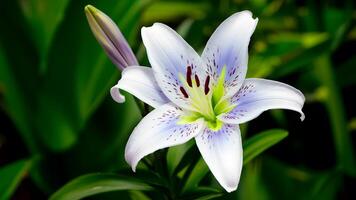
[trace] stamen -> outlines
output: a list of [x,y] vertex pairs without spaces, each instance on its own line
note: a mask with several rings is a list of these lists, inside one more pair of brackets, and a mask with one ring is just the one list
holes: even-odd
[[187,93],[183,87],[180,87],[180,90],[185,98],[188,98],[188,94]]
[[198,88],[200,86],[200,82],[199,78],[195,73],[195,81]]
[[205,81],[204,89],[205,95],[207,95],[210,89],[209,88],[210,75],[209,77],[208,75]]
[[192,71],[191,66],[188,66],[187,68],[186,79],[189,86],[192,87],[192,78],[191,80]]

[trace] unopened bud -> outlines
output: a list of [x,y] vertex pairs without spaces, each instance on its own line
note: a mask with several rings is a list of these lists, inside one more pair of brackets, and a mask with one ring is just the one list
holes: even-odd
[[96,8],[88,4],[85,8],[85,13],[87,17],[90,27],[94,35],[112,61],[118,68],[122,70],[128,66],[134,65],[138,65],[137,60],[133,52],[128,43],[115,23],[105,14]]

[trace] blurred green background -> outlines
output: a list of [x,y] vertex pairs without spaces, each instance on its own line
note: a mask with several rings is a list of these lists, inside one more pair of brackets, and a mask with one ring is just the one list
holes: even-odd
[[[105,0],[96,1],[76,0],[1,0],[0,33],[0,199],[47,199],[56,191],[71,180],[82,175],[99,172],[104,174],[85,177],[62,190],[88,194],[88,189],[104,185],[107,192],[88,197],[88,199],[253,199],[356,199],[356,134],[356,65],[356,28],[355,24],[356,14],[352,0],[348,1],[330,0],[325,1],[299,0],[231,0],[211,1]],[[269,142],[272,147],[244,165],[238,190],[229,194],[224,192],[207,169],[193,142],[148,156],[146,162],[153,161],[151,171],[140,162],[141,171],[133,174],[124,160],[124,148],[130,133],[142,117],[133,97],[128,94],[126,104],[117,104],[110,98],[109,89],[120,78],[120,73],[110,61],[91,33],[83,10],[86,4],[91,4],[112,17],[125,35],[142,65],[149,65],[140,37],[140,27],[149,26],[155,22],[164,22],[175,29],[200,53],[210,35],[223,20],[235,12],[247,9],[260,19],[250,44],[248,77],[263,77],[287,83],[301,90],[307,96],[304,110],[306,121],[300,122],[299,115],[293,112],[277,110],[265,112],[258,118],[242,126],[243,137],[245,141],[266,130],[265,135],[276,136]]]

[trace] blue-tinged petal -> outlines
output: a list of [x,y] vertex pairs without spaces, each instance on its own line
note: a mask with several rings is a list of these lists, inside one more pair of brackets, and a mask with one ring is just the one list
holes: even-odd
[[243,11],[235,14],[226,19],[215,31],[210,38],[202,54],[202,58],[207,66],[207,71],[213,79],[213,83],[216,83],[221,73],[222,69],[226,66],[226,73],[224,85],[225,87],[225,97],[230,97],[236,93],[244,81],[246,75],[248,64],[248,47],[250,40],[250,38],[254,31],[258,21],[258,19],[253,19],[251,11]]
[[139,66],[131,66],[124,69],[122,73],[122,77],[121,78],[116,85],[111,88],[110,92],[112,97],[116,102],[121,103],[125,102],[125,97],[120,93],[120,89],[124,90],[130,93],[135,96],[139,99],[153,107],[156,108],[169,102],[169,100],[163,93],[157,83],[153,75],[153,72],[151,68]]
[[204,124],[203,120],[199,119],[191,124],[178,124],[179,119],[183,112],[180,108],[172,104],[166,104],[159,107],[144,117],[134,130],[129,139],[125,149],[125,158],[128,164],[132,167],[133,171],[135,171],[138,162],[145,156],[157,150],[168,147],[184,143],[194,137],[201,132]]
[[195,138],[198,148],[201,153],[204,160],[215,177],[222,187],[228,192],[231,192],[237,189],[241,173],[243,161],[243,152],[240,131],[238,125],[233,125],[225,124],[221,129],[217,131],[213,131],[207,128],[200,134]]
[[253,119],[260,115],[263,112],[270,109],[286,109],[295,111],[301,113],[301,120],[304,120],[305,117],[302,111],[305,99],[304,95],[297,89],[289,85],[279,82],[270,80],[254,78],[250,78],[245,80],[243,84],[238,93],[237,93],[230,99],[231,103],[237,105],[234,109],[228,113],[218,116],[218,118],[226,123],[237,124],[243,123]]
[[143,27],[141,31],[142,39],[147,51],[148,58],[153,69],[155,77],[162,90],[171,101],[177,105],[186,109],[194,110],[189,101],[189,99],[182,89],[184,86],[185,78],[190,77],[190,81],[195,78],[195,74],[201,82],[205,81],[205,68],[202,64],[201,59],[191,46],[185,42],[183,38],[177,34],[174,30],[163,24],[159,23],[155,23],[152,27]]

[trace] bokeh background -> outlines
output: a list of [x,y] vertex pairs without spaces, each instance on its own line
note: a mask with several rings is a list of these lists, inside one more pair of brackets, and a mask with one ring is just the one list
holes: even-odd
[[[306,116],[305,121],[300,122],[298,113],[278,110],[265,112],[258,118],[241,126],[244,139],[252,137],[262,131],[276,128],[288,131],[288,136],[244,166],[238,190],[230,194],[224,193],[209,171],[205,172],[196,184],[209,190],[192,189],[193,193],[181,194],[174,190],[163,193],[158,189],[148,192],[133,190],[113,191],[93,196],[88,199],[193,199],[197,198],[238,199],[356,199],[356,105],[356,58],[355,54],[356,34],[354,2],[337,0],[253,0],[249,1],[237,0],[206,1],[172,0],[103,0],[97,1],[75,0],[1,0],[0,6],[0,199],[45,199],[69,181],[81,175],[96,172],[112,172],[146,180],[150,178],[132,173],[124,160],[124,148],[129,134],[142,117],[133,97],[128,94],[126,104],[117,104],[110,98],[109,89],[120,78],[120,73],[110,61],[91,33],[83,10],[85,5],[90,4],[105,12],[117,23],[132,47],[142,65],[149,65],[140,36],[140,28],[156,22],[163,22],[176,29],[197,51],[201,52],[210,35],[219,24],[232,13],[247,9],[260,19],[250,44],[248,77],[262,77],[285,82],[301,90],[306,95],[306,102],[303,109]],[[202,171],[195,165],[200,156],[193,142],[184,157],[186,168],[197,174]],[[179,188],[179,175],[166,183]],[[167,150],[163,150],[160,155],[166,155]],[[184,180],[192,178],[182,176]],[[150,170],[154,175],[157,170]]]

